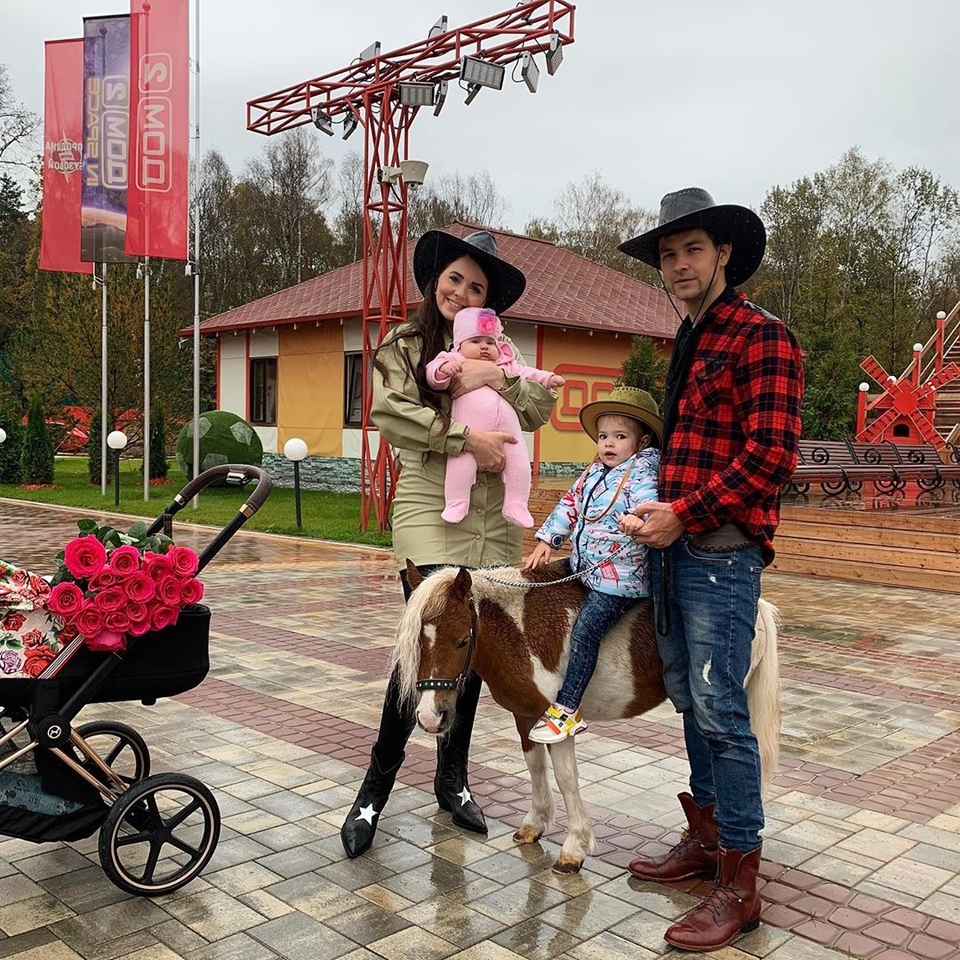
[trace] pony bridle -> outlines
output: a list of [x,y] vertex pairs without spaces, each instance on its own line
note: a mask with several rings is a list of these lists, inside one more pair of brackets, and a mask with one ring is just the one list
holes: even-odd
[[417,692],[432,690],[461,690],[470,672],[473,657],[476,649],[478,616],[474,599],[470,596],[469,603],[470,617],[471,621],[469,631],[463,634],[458,640],[455,648],[459,649],[466,646],[466,652],[464,662],[460,672],[456,678],[429,678],[417,681],[416,688]]

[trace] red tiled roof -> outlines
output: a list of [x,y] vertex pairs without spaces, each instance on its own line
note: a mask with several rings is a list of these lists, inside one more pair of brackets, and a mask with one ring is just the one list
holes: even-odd
[[[505,315],[509,318],[550,325],[631,334],[641,334],[673,340],[679,320],[663,291],[566,250],[551,242],[491,229],[502,257],[518,267],[528,278],[525,294]],[[362,260],[201,321],[201,331],[205,336],[224,331],[310,321],[323,321],[360,316],[362,308]],[[408,308],[414,308],[422,300],[408,263]],[[461,237],[479,228],[459,221],[443,229]],[[193,327],[185,327],[180,335],[188,336]],[[408,248],[412,259],[413,243]]]

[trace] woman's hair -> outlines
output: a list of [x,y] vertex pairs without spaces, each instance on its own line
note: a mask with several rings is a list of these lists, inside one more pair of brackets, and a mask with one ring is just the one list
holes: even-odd
[[[413,380],[417,386],[422,402],[441,416],[445,425],[449,426],[449,415],[441,407],[441,392],[434,390],[427,381],[426,365],[446,348],[446,321],[437,304],[436,293],[439,278],[448,265],[466,254],[454,252],[441,261],[427,285],[422,303],[412,315],[407,324],[391,332],[376,350],[373,363],[384,379],[385,384],[389,382],[389,371],[379,358],[380,350],[400,340],[417,339],[421,341],[420,355],[415,369],[407,368],[404,376]],[[492,284],[488,276],[487,302],[493,294]]]

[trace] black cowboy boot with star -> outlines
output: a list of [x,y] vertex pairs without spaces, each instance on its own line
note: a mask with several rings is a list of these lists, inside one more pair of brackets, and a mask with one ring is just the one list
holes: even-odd
[[398,672],[394,671],[389,681],[376,743],[371,751],[371,761],[358,794],[341,828],[341,838],[345,852],[352,858],[359,856],[371,847],[378,825],[380,817],[386,804],[405,756],[404,749],[416,721],[411,713],[401,709]]
[[471,671],[457,700],[457,718],[453,728],[447,736],[438,742],[438,759],[434,785],[437,800],[441,809],[450,812],[455,825],[474,832],[487,833],[487,827],[482,810],[475,801],[469,788],[467,777],[467,761],[470,742],[481,686],[481,679]]

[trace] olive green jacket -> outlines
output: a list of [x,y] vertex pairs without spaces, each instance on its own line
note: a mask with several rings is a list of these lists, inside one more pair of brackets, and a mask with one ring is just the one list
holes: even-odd
[[[381,436],[397,450],[402,467],[395,491],[392,523],[395,558],[402,570],[408,557],[418,564],[453,564],[473,567],[519,563],[521,556],[522,529],[506,522],[501,515],[504,491],[500,474],[480,473],[471,493],[471,507],[466,519],[452,525],[439,517],[444,507],[444,484],[446,457],[463,453],[465,424],[452,420],[447,429],[441,416],[422,402],[412,373],[417,367],[421,345],[419,338],[397,338],[396,334],[410,328],[405,324],[393,331],[376,356],[388,371],[386,377],[374,367],[374,387],[371,417]],[[516,410],[523,430],[533,431],[547,422],[558,395],[537,383],[517,377],[508,377],[503,396]],[[449,397],[442,396],[443,411],[449,412]],[[514,346],[518,363],[525,363]],[[448,336],[447,349],[452,345]]]

